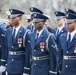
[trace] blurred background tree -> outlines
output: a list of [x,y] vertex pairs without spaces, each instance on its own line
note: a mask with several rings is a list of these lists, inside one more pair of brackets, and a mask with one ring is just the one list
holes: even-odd
[[[76,11],[76,0],[0,0],[0,11],[1,9],[0,13],[0,17],[5,18],[7,18],[5,12],[11,8],[14,8],[19,9],[25,12],[26,15],[30,14],[29,8],[32,7],[36,7],[42,10],[44,13],[45,14],[50,16],[49,25],[53,26],[51,27],[56,27],[55,21],[54,17],[55,19],[54,11],[59,10],[59,11],[63,11],[64,13],[65,8],[70,8]],[[26,18],[24,17],[22,22],[25,27],[26,25]]]

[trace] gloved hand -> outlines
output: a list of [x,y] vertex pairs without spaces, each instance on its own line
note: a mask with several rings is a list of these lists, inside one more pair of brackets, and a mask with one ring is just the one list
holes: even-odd
[[0,73],[3,73],[6,69],[6,67],[1,65],[0,68]]
[[28,75],[30,74],[23,73],[23,75]]

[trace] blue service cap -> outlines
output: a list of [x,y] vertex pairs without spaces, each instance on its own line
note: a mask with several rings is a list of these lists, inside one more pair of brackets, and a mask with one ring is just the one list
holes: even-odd
[[43,12],[39,9],[35,7],[31,7],[30,9],[31,13],[31,15],[35,13],[38,13],[43,14]]
[[70,13],[75,14],[76,14],[76,12],[71,9],[67,9],[69,8],[65,9],[66,14]]
[[25,15],[25,16],[27,20],[30,19],[31,19],[31,15]]
[[10,18],[14,18],[19,16],[23,16],[21,15],[26,14],[24,12],[16,9],[9,9],[9,11],[7,13],[8,16],[9,14]]
[[66,17],[65,13],[59,11],[55,11],[54,13],[56,17],[56,19],[61,19],[65,17]]
[[70,23],[75,21],[76,19],[76,14],[69,13],[67,14],[66,15],[66,23]]
[[50,19],[48,17],[42,14],[36,13],[35,12],[33,22],[42,22],[40,21],[45,22],[46,22],[47,19]]

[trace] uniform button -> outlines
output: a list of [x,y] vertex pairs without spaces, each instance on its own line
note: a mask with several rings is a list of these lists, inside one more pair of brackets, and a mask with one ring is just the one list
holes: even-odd
[[68,54],[68,51],[67,52]]
[[14,48],[14,46],[11,47]]
[[36,66],[36,63],[35,64]]
[[14,61],[14,59],[11,60]]
[[68,67],[68,65],[65,66]]
[[36,52],[36,50],[33,51]]

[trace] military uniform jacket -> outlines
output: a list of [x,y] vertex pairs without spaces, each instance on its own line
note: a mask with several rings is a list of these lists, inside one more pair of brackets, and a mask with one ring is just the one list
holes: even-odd
[[46,40],[48,36],[48,35],[51,33],[47,31],[49,30],[44,29],[42,33],[38,39],[36,40],[35,41],[36,31],[34,31],[31,35],[31,39],[30,37],[31,41],[32,55],[32,64],[31,71],[31,75],[56,75],[57,73],[57,49],[56,51],[57,47],[56,44],[54,40],[54,38],[50,38],[48,44],[49,42],[48,48],[49,46],[49,50],[47,50],[46,45]]
[[59,47],[59,41],[60,35],[66,32],[66,27],[64,26],[60,32],[61,33],[57,34],[57,30],[59,29],[55,28],[53,31],[53,32],[56,38],[56,42],[58,47],[58,65],[61,64],[60,54]]
[[60,35],[66,32],[66,28],[65,25],[58,35],[56,34],[57,30],[57,28],[56,28],[52,31],[54,34],[56,38],[56,42],[59,47],[59,39]]
[[61,35],[60,38],[59,43],[60,41],[60,47],[59,48],[61,52],[62,68],[62,75],[76,75],[76,64],[75,66],[76,62],[76,33],[72,40],[69,47],[68,45],[67,47],[67,33],[65,33]]
[[32,32],[34,29],[34,27],[31,23],[28,27],[27,25],[27,29],[28,29]]
[[6,33],[6,29],[5,24],[4,24],[0,22],[0,65],[5,65],[6,61],[6,56],[7,58],[6,53],[6,37],[5,39]]
[[7,65],[7,72],[14,74],[15,74],[19,73],[17,74],[22,73],[24,72],[28,74],[30,69],[29,66],[29,60],[30,62],[29,58],[30,57],[29,54],[30,56],[29,51],[28,47],[29,49],[29,44],[28,39],[29,41],[28,34],[26,35],[25,42],[25,48],[23,45],[23,38],[24,34],[26,31],[26,29],[21,26],[18,32],[14,41],[12,41],[12,28],[7,29],[6,36],[7,34],[7,45],[8,49],[7,47],[8,54]]

